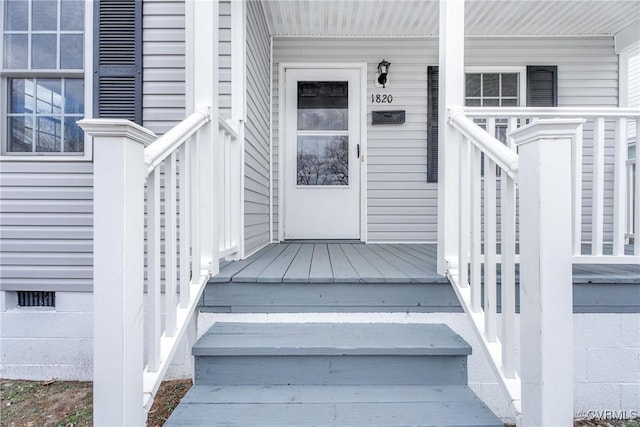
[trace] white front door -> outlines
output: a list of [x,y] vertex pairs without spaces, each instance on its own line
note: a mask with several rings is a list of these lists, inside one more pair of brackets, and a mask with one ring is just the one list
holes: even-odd
[[360,152],[361,123],[360,108],[360,69],[308,69],[290,68],[285,70],[284,191],[284,239],[360,239]]

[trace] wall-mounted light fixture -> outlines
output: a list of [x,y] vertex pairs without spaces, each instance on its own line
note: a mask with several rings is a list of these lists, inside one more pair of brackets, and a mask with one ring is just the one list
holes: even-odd
[[376,75],[376,86],[385,88],[388,83],[388,76],[389,68],[391,64],[383,59],[377,66],[378,71]]

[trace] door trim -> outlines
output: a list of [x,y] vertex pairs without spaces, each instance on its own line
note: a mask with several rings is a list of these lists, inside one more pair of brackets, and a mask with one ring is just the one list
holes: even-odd
[[351,69],[360,71],[360,88],[361,92],[360,107],[360,145],[361,149],[360,172],[360,240],[366,243],[367,239],[367,123],[367,63],[314,63],[310,62],[290,63],[279,63],[278,72],[278,80],[279,84],[278,93],[278,211],[278,241],[284,241],[284,200],[286,196],[284,189],[284,167],[286,159],[285,154],[285,131],[286,127],[285,97],[285,73],[287,69]]

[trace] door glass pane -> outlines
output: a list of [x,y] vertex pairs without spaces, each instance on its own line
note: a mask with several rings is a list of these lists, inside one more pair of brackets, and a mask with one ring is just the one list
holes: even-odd
[[298,82],[298,130],[348,130],[348,82]]
[[348,163],[348,135],[339,135],[337,136],[298,136],[297,143],[297,185],[334,185],[345,186],[349,184]]

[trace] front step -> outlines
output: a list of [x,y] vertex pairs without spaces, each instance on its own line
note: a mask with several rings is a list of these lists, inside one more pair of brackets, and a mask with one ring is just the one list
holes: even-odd
[[502,425],[499,421],[467,386],[467,357],[471,352],[469,345],[445,325],[423,324],[340,324],[318,323],[279,324],[217,323],[194,345],[193,352],[196,357],[195,384],[173,414],[166,425],[181,426],[205,425],[212,426],[276,426],[344,425],[357,426]]
[[227,427],[280,426],[428,426],[502,426],[498,419],[467,386],[385,386],[193,386],[164,426],[223,426]]

